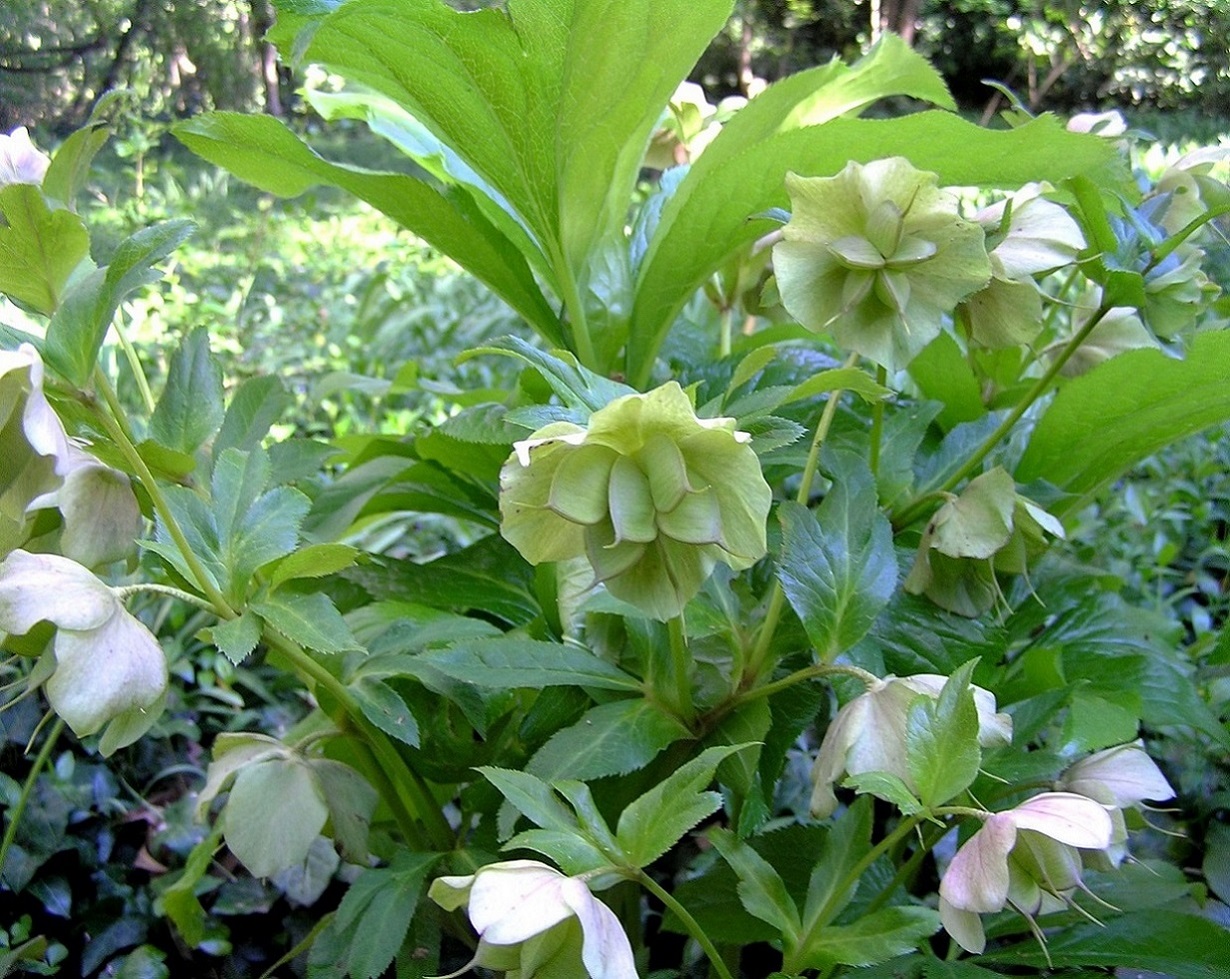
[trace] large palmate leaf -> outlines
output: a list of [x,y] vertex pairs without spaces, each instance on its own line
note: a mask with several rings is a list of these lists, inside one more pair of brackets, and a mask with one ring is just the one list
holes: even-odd
[[[1116,151],[1104,141],[1067,131],[1058,119],[1045,115],[1012,130],[987,130],[945,111],[929,111],[894,119],[837,118],[792,129],[783,122],[751,148],[722,161],[721,167],[701,166],[723,137],[716,138],[662,212],[662,217],[638,277],[629,348],[629,376],[635,384],[646,378],[659,345],[684,302],[722,262],[775,227],[770,221],[748,219],[789,204],[783,181],[789,171],[808,176],[831,176],[847,164],[902,155],[917,168],[938,174],[941,184],[1013,187],[1041,179],[1057,182],[1069,176],[1108,167]],[[756,98],[740,114],[759,111]]]
[[1059,517],[1080,508],[1091,494],[1136,463],[1169,444],[1230,418],[1230,333],[1212,332],[1197,335],[1185,360],[1174,359],[1154,349],[1134,350],[1121,354],[1063,386],[1033,432],[1015,476],[1023,483],[1042,477],[1075,495],[1051,507]]

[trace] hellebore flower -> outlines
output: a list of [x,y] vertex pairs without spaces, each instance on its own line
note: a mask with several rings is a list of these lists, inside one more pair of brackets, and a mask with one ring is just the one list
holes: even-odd
[[992,814],[954,857],[940,882],[939,909],[944,928],[965,950],[979,954],[985,949],[985,935],[979,914],[997,912],[1011,905],[1027,917],[1066,906],[1068,893],[1080,885],[1080,855],[1076,848],[1099,850],[1111,845],[1112,821],[1105,807],[1086,797],[1069,793],[1041,793],[1009,811]]
[[1044,533],[1063,538],[1064,528],[1054,517],[1017,492],[1013,477],[999,466],[971,480],[965,488],[936,511],[924,531],[914,565],[904,584],[905,589],[912,594],[924,594],[942,608],[966,616],[974,617],[991,608],[1000,593],[995,572],[1024,573],[1029,558],[1044,547]]
[[1033,277],[1068,265],[1086,244],[1079,227],[1064,208],[1040,196],[1042,188],[1035,183],[1023,188],[1009,200],[1000,201],[979,212],[975,218],[987,234],[992,277],[987,287],[971,296],[963,306],[972,342],[991,348],[1007,347],[1030,342],[1038,332],[1043,319],[1042,298]]
[[[870,772],[885,772],[899,777],[911,791],[916,791],[907,761],[906,726],[910,705],[919,695],[938,698],[948,678],[937,674],[919,674],[901,678],[890,676],[876,682],[865,692],[842,707],[827,730],[812,770],[813,788],[810,812],[819,819],[832,815],[837,803],[832,787],[843,773],[858,775]],[[1010,716],[997,712],[994,694],[974,685],[972,690],[979,723],[978,742],[984,746],[1010,742],[1012,729]]]
[[50,164],[50,158],[33,146],[26,127],[19,127],[6,136],[0,134],[0,188],[13,184],[26,184],[41,185]]
[[700,419],[679,384],[671,382],[649,393],[623,396],[592,414],[587,428],[563,422],[550,424],[518,444],[501,471],[501,533],[532,564],[586,556],[598,582],[604,583],[612,595],[663,621],[676,616],[699,590],[719,559],[737,571],[749,567],[766,553],[765,525],[772,495],[746,433],[736,432],[731,418]]
[[1174,790],[1138,741],[1097,752],[1075,763],[1064,772],[1056,784],[1057,790],[1075,793],[1093,799],[1109,809],[1113,824],[1112,843],[1105,851],[1106,863],[1116,867],[1127,855],[1127,828],[1123,810],[1139,808],[1146,800],[1165,801],[1174,797]]
[[167,662],[157,639],[127,611],[116,593],[84,567],[62,556],[15,550],[0,565],[0,631],[21,635],[45,620],[58,628],[52,646],[56,666],[45,687],[50,704],[80,738],[109,726],[101,741],[104,755],[135,741],[150,727],[161,711],[168,680]]
[[42,390],[44,367],[36,350],[31,344],[22,344],[16,351],[0,350],[0,459],[4,460],[0,470],[0,557],[26,541],[30,520],[27,512],[35,499],[58,488],[68,464],[69,443],[61,421],[49,404]]
[[637,979],[632,949],[616,915],[591,893],[583,879],[567,876],[536,860],[515,860],[483,866],[474,875],[441,877],[433,881],[427,895],[447,911],[464,905],[480,940],[474,960],[452,977],[477,966],[515,973],[518,979],[531,979],[538,974],[578,975],[577,958],[590,979]]
[[902,157],[849,165],[832,178],[808,178],[789,173],[785,179],[794,212],[773,252],[779,294],[787,311],[809,330],[831,333],[836,342],[893,371],[904,367],[941,331],[945,319],[959,302],[986,285],[992,272],[981,227],[960,217],[956,200],[938,188],[936,175],[918,170]]

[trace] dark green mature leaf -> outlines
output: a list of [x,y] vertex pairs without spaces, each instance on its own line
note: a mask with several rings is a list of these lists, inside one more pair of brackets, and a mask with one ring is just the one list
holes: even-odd
[[735,871],[739,878],[738,892],[741,902],[749,913],[771,925],[779,931],[788,945],[798,941],[801,925],[799,911],[776,870],[759,854],[729,831],[715,827],[706,834],[709,839]]
[[417,721],[409,706],[390,686],[378,678],[370,676],[360,676],[350,686],[350,690],[366,718],[384,732],[413,747],[419,746],[419,729]]
[[0,291],[21,304],[46,315],[52,314],[59,304],[70,275],[89,251],[89,235],[81,218],[73,212],[62,209],[50,210],[38,187],[30,184],[12,184],[0,189],[0,272]]
[[1054,966],[1087,966],[1151,970],[1178,979],[1223,979],[1230,956],[1230,931],[1209,919],[1166,909],[1154,909],[1110,919],[1103,924],[1084,923],[1048,936],[1047,949],[1043,950],[1032,940],[984,956],[982,960],[1040,968]]
[[330,598],[321,592],[297,594],[282,591],[264,598],[253,600],[250,607],[276,631],[296,643],[323,653],[340,653],[358,648],[348,627]]
[[[355,979],[375,979],[384,974],[403,944],[422,893],[426,878],[440,858],[438,854],[410,853],[401,851],[387,868],[365,869],[349,888],[328,928],[324,940],[314,945],[310,960],[313,976],[317,967],[327,967],[331,976],[349,975]],[[327,951],[328,961],[317,961]]]
[[863,638],[896,587],[897,568],[890,524],[877,507],[875,482],[865,462],[850,453],[833,453],[833,486],[814,516],[799,504],[785,503],[778,509],[784,532],[782,552],[778,572],[785,593],[822,659],[828,661]]
[[1094,492],[1134,464],[1175,441],[1230,418],[1230,332],[1210,332],[1197,334],[1185,359],[1177,360],[1153,349],[1129,350],[1064,385],[1036,426],[1015,475],[1021,483],[1044,478],[1074,495],[1059,501],[1050,509],[1059,517],[1079,509]]
[[203,445],[218,429],[224,418],[222,369],[210,352],[208,330],[199,326],[183,338],[171,358],[165,387],[150,420],[150,436],[161,445],[175,451],[191,454]]
[[971,661],[952,674],[936,700],[921,695],[909,706],[906,728],[906,751],[908,768],[918,790],[918,797],[925,807],[933,807],[947,802],[970,785],[977,775],[981,757],[978,741],[979,722],[972,692],[969,685],[975,663]]
[[840,913],[853,897],[857,886],[857,879],[849,879],[853,869],[870,849],[873,806],[869,797],[863,795],[839,817],[827,834],[822,854],[813,867],[808,886],[803,918],[807,936],[822,929]]
[[340,187],[376,208],[451,257],[483,281],[546,336],[561,341],[558,320],[535,283],[529,267],[514,247],[463,195],[451,196],[421,180],[402,174],[372,172],[331,163],[318,156],[278,120],[268,117],[213,112],[178,124],[172,132],[195,153],[268,192],[290,198],[322,184]]
[[826,970],[836,964],[863,966],[879,963],[916,949],[921,941],[938,931],[941,925],[938,912],[930,908],[911,906],[900,906],[882,909],[859,919],[852,924],[826,927],[813,936],[807,947],[798,951],[794,961],[801,968]]
[[750,745],[723,745],[709,748],[681,767],[673,774],[629,804],[620,815],[617,828],[617,842],[634,866],[644,867],[656,860],[698,823],[721,807],[722,795],[715,791],[706,791],[721,761]]
[[570,778],[584,780],[628,773],[645,765],[671,743],[690,736],[689,730],[675,717],[665,712],[654,702],[637,698],[604,704],[589,710],[575,725],[557,731],[530,760],[525,770],[543,779]]
[[629,692],[639,691],[642,687],[638,680],[586,650],[557,643],[501,637],[462,643],[422,654],[419,658],[452,678],[480,686],[502,689],[572,685]]
[[986,130],[947,112],[931,111],[893,119],[836,118],[824,124],[772,132],[752,149],[701,169],[723,137],[714,140],[667,206],[638,279],[630,346],[633,360],[628,373],[634,382],[643,379],[662,338],[685,301],[722,262],[771,229],[770,222],[748,218],[788,204],[783,177],[791,171],[808,176],[831,176],[851,161],[863,162],[900,155],[920,169],[937,173],[942,184],[1015,187],[1032,180],[1045,179],[1056,183],[1069,176],[1106,166],[1116,153],[1106,140],[1068,132],[1060,120],[1044,115],[1012,130]]
[[144,228],[120,243],[107,266],[78,279],[64,296],[48,326],[45,351],[47,359],[73,383],[84,387],[92,371],[100,348],[120,303],[133,292],[158,280],[163,274],[153,266],[169,255],[195,231],[195,225],[187,219],[175,219]]
[[[164,489],[164,496],[177,525],[182,530],[191,551],[211,579],[214,586],[220,588],[229,578],[221,558],[215,522],[207,504],[197,493],[185,487],[173,486]],[[155,540],[143,542],[143,546],[159,555],[188,581],[196,583],[192,571],[160,515],[155,526]]]

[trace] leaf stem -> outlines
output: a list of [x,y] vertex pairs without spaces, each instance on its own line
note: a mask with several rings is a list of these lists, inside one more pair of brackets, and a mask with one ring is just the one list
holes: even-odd
[[732,979],[731,974],[715,945],[685,907],[643,870],[638,868],[636,872],[636,878],[640,884],[653,894],[677,916],[687,929],[689,933],[698,943],[710,961],[712,969],[720,979]]
[[212,614],[217,614],[213,604],[198,596],[175,587],[151,582],[141,582],[128,585],[113,587],[112,590],[121,601],[125,600],[132,595],[144,593],[152,593],[174,598],[197,607]]
[[726,358],[730,356],[732,351],[733,318],[734,312],[733,306],[724,306],[720,312],[719,347],[719,358]]
[[561,295],[572,331],[577,356],[582,365],[592,370],[599,370],[582,298],[572,269],[563,255],[556,255],[554,263]]
[[1047,391],[1064,366],[1092,331],[1113,308],[1104,300],[1095,313],[1065,345],[1050,365],[996,428],[943,484],[914,499],[892,518],[895,530],[907,526],[922,516],[929,499],[938,494],[950,492],[968,476],[972,474],[989,453],[1008,435],[1031,406]]
[[32,795],[38,777],[47,763],[53,748],[64,729],[65,723],[62,718],[57,717],[22,786],[20,794],[15,804],[8,813],[8,821],[3,838],[0,842],[0,873],[5,866],[8,854],[14,842],[22,817]]
[[114,319],[112,325],[132,372],[147,413],[153,414],[156,403],[151,391],[148,380],[142,367],[136,350],[122,325],[124,316],[122,310]]
[[[885,406],[884,399],[877,399],[872,410],[872,422],[870,434],[869,465],[873,477],[878,476],[880,460]],[[882,365],[877,365],[876,380],[881,387],[887,387],[887,369]]]
[[821,663],[801,669],[779,680],[744,691],[735,696],[736,702],[743,703],[772,696],[796,684],[828,675],[845,675],[859,679],[869,688],[880,680],[873,674],[856,666]]
[[679,615],[669,620],[667,624],[670,645],[672,672],[675,688],[674,695],[675,705],[683,722],[690,727],[695,719],[695,710],[692,697],[691,683],[692,659],[685,635],[683,617]]

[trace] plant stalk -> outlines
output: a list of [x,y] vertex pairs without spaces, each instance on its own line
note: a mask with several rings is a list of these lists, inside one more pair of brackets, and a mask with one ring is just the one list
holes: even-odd
[[55,745],[65,726],[64,719],[57,717],[26,778],[22,785],[21,792],[15,804],[8,814],[8,821],[3,838],[0,842],[0,873],[6,864],[8,854],[14,842],[22,817],[31,797],[38,778],[45,766]]
[[699,944],[709,960],[713,970],[720,979],[732,979],[731,973],[718,950],[709,937],[683,905],[679,902],[639,867],[636,871],[636,878],[640,884],[653,894],[677,916],[687,929],[689,933]]

